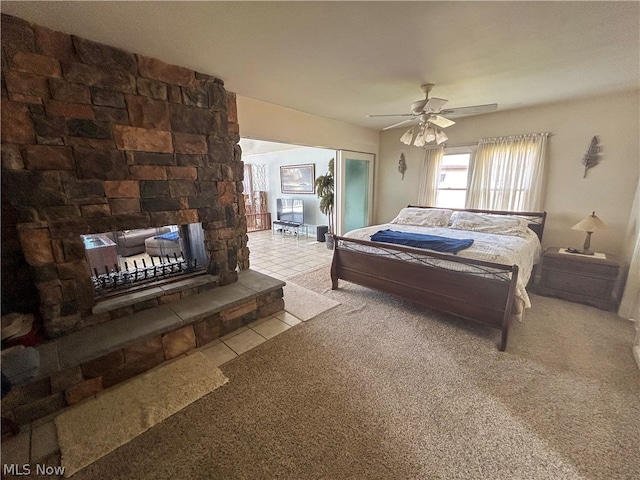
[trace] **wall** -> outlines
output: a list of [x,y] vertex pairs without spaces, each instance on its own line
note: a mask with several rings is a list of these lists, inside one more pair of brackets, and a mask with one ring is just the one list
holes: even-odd
[[238,95],[237,100],[238,116],[241,120],[240,135],[244,137],[315,147],[349,150],[368,153],[377,153],[379,144],[379,130],[366,128],[312,115],[294,110]]
[[334,150],[305,147],[299,149],[287,150],[243,157],[244,162],[265,165],[265,169],[267,185],[267,198],[272,220],[276,220],[277,205],[276,198],[296,198],[304,201],[304,220],[308,227],[308,236],[315,236],[316,225],[327,225],[327,218],[319,209],[320,199],[314,194],[281,194],[280,173],[280,165],[315,164],[315,178],[327,172],[329,161],[336,156]]
[[[622,256],[624,240],[640,168],[640,111],[638,90],[592,98],[459,119],[456,125],[448,128],[449,146],[477,143],[479,138],[541,132],[549,132],[553,134],[549,141],[544,199],[544,208],[548,214],[542,246],[581,246],[585,235],[569,228],[594,210],[607,226],[608,231],[593,233],[592,249]],[[384,131],[380,137],[379,186],[377,193],[377,224],[387,221],[395,216],[400,208],[416,201],[423,150],[400,143],[399,139],[407,128]],[[594,134],[598,136],[602,148],[600,164],[590,169],[584,179],[581,161]],[[401,151],[405,153],[408,169],[403,182],[396,167]],[[626,263],[631,259],[621,258]]]

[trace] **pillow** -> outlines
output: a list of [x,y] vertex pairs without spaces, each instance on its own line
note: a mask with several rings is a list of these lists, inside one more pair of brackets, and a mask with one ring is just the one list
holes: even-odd
[[528,221],[523,218],[511,216],[471,213],[473,212],[458,212],[453,220],[451,228],[455,229],[505,235],[528,236]]
[[447,209],[425,208],[414,208],[408,207],[402,209],[399,213],[396,218],[391,221],[392,224],[408,225],[428,227],[446,227],[448,224],[453,211]]

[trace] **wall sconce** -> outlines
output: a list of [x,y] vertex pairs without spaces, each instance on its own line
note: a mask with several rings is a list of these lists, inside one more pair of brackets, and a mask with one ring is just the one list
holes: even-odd
[[404,179],[404,175],[407,169],[406,159],[405,158],[404,153],[401,153],[401,155],[399,161],[398,170],[402,175],[402,180]]

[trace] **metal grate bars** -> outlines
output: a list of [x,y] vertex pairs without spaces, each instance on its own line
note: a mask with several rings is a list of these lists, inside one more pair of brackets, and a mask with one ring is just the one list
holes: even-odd
[[181,252],[179,257],[175,252],[172,259],[168,254],[163,257],[156,257],[159,259],[154,262],[154,257],[150,257],[150,264],[148,264],[146,259],[142,258],[139,265],[137,260],[133,260],[132,265],[127,261],[124,262],[124,269],[121,269],[119,265],[115,264],[111,267],[105,265],[102,273],[95,267],[93,273],[92,280],[95,290],[98,295],[132,287],[133,286],[179,274],[203,269],[205,265],[198,265],[196,257],[192,262],[185,261]]

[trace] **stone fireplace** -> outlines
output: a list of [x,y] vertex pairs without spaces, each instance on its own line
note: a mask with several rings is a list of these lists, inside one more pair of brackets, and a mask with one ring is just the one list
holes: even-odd
[[[22,255],[30,268],[38,298],[39,310],[47,336],[54,338],[113,318],[113,314],[95,313],[96,299],[81,236],[109,232],[167,226],[201,224],[208,258],[206,273],[215,276],[218,286],[236,283],[239,269],[248,269],[249,263],[242,184],[243,175],[235,94],[225,91],[223,80],[155,59],[34,25],[17,18],[2,14],[2,174],[3,204],[6,200],[16,223],[4,232],[17,232]],[[2,237],[3,247],[13,239]]]

